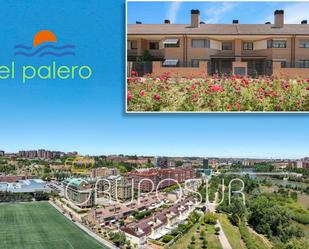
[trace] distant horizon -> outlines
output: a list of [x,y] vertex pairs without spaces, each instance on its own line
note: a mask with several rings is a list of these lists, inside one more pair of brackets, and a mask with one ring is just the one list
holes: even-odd
[[66,154],[76,152],[79,154],[77,155],[86,156],[117,156],[121,155],[126,156],[149,157],[178,157],[183,158],[192,157],[212,159],[214,158],[223,159],[251,159],[251,160],[255,159],[262,160],[262,159],[269,160],[294,160],[301,159],[307,157],[309,157],[309,155],[305,155],[301,157],[259,157],[249,156],[251,157],[243,156],[221,156],[193,155],[173,155],[169,154],[169,155],[164,154],[158,155],[142,154],[138,154],[132,153],[134,154],[120,153],[110,153],[106,154],[100,153],[91,154],[87,153],[83,153],[77,150],[71,150],[65,151],[57,149],[49,149],[45,148],[33,149],[20,149],[16,151],[6,151],[5,149],[1,148],[0,147],[0,151],[4,151],[6,155],[7,154],[16,154],[20,151],[34,151],[43,150],[55,152],[61,152]]

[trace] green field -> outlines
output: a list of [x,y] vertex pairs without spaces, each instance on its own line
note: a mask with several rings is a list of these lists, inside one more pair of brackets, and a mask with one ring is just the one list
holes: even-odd
[[82,231],[47,202],[34,202],[30,203],[6,204],[0,204],[0,249],[93,249],[106,248]]

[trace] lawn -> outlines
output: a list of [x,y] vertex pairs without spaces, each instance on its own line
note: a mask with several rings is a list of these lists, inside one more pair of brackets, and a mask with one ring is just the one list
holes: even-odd
[[[193,236],[195,236],[195,248],[202,248],[202,241],[200,238],[200,233],[201,231],[205,231],[205,236],[207,243],[207,248],[216,249],[222,249],[220,242],[216,235],[215,234],[214,227],[215,226],[206,224],[205,226],[199,224],[201,223],[197,223],[180,239],[173,245],[172,244],[171,249],[187,249],[191,242],[192,235]],[[199,230],[198,232],[198,228],[199,226]]]
[[47,202],[33,202],[31,203],[5,204],[0,204],[0,249],[86,249],[93,249],[106,248],[82,231],[75,225],[66,218]]
[[247,248],[241,237],[238,227],[232,225],[225,214],[220,214],[219,217],[220,222],[225,234],[227,237],[228,241],[229,241],[232,248],[239,249],[245,249]]

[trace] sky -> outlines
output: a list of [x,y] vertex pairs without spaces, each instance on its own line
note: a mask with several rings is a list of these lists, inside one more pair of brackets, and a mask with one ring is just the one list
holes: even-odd
[[[0,78],[0,150],[14,152],[24,149],[45,149],[65,151],[77,151],[82,154],[99,155],[114,154],[188,156],[250,157],[269,158],[300,158],[308,155],[309,147],[309,115],[305,114],[125,114],[125,2],[118,0],[111,1],[89,0],[62,1],[58,0],[48,1],[33,0],[23,1],[8,0],[3,2],[0,9],[1,22],[0,65],[8,65],[14,60],[18,69],[22,65],[49,65],[54,60],[60,65],[89,65],[93,70],[93,76],[87,80],[32,80],[22,84],[18,72],[14,80]],[[57,37],[57,45],[72,44],[76,45],[76,55],[58,58],[44,57],[31,57],[14,56],[14,46],[18,44],[31,45],[36,32],[45,29],[52,31]],[[175,18],[180,21],[180,15],[176,14]]]
[[144,23],[163,23],[165,19],[169,19],[171,23],[180,24],[186,24],[190,23],[190,9],[200,9],[200,20],[210,24],[215,23],[231,24],[233,19],[237,19],[241,23],[254,24],[258,23],[262,24],[266,22],[274,22],[274,11],[277,9],[283,9],[285,12],[285,23],[294,24],[309,19],[309,2],[269,2],[249,2],[241,1],[243,2],[229,1],[225,2],[215,1],[210,2],[200,1],[195,2],[193,1],[180,2],[182,1],[148,2],[128,2],[128,23],[135,23],[136,21],[140,21]]

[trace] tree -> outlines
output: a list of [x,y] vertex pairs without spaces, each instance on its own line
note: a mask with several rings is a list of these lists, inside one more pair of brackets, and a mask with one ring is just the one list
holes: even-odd
[[195,236],[192,236],[191,239],[191,244],[195,244]]
[[204,239],[202,243],[202,249],[206,249],[207,247],[207,241]]
[[233,197],[231,203],[231,204],[228,209],[229,209],[229,214],[230,212],[229,218],[232,224],[233,224],[238,226],[240,222],[244,220],[246,218],[247,214],[247,210],[241,198],[237,197]]
[[219,235],[221,230],[220,227],[216,226],[218,227],[215,227],[215,234],[218,235]]
[[151,54],[148,50],[145,50],[142,55],[141,58],[141,60],[147,62],[148,61],[152,61],[153,58]]
[[282,248],[287,249],[305,249],[309,248],[309,240],[305,238],[299,239],[293,238],[295,239],[292,239]]
[[167,243],[171,241],[174,237],[171,235],[164,235],[162,238],[162,242]]

